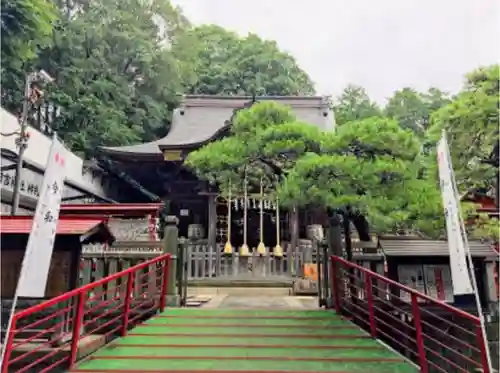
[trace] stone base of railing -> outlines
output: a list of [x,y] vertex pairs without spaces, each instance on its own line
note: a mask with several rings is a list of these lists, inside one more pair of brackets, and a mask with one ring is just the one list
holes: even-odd
[[213,277],[209,278],[196,278],[188,280],[188,287],[217,287],[226,288],[230,287],[249,288],[291,288],[293,285],[293,278],[252,278],[244,279],[236,277]]
[[297,279],[293,284],[292,291],[292,295],[318,295],[318,283],[319,282],[308,279]]
[[166,306],[169,307],[179,307],[180,305],[180,297],[177,295],[167,295],[166,298]]

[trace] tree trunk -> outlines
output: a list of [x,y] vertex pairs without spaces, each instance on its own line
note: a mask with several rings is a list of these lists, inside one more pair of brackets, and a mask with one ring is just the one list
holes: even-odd
[[[333,255],[342,257],[342,237],[341,222],[340,217],[335,210],[327,210],[327,230],[326,234],[328,247],[327,256],[330,257]],[[334,294],[333,289],[330,288],[333,284],[333,275],[335,275],[337,284],[340,284],[340,267],[334,263],[333,273],[330,267],[329,270],[330,275],[326,277],[330,283],[329,287],[331,291],[328,292],[326,302],[329,308],[333,307],[333,298]]]

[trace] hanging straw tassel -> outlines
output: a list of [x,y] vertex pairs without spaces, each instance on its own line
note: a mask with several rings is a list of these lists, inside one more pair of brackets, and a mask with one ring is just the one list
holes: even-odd
[[276,197],[276,245],[273,251],[275,257],[283,257],[283,250],[281,246],[280,245],[280,224],[279,203],[279,199],[280,198]]
[[248,207],[248,192],[247,187],[248,189],[247,174],[245,169],[244,184],[244,220],[243,225],[243,244],[240,248],[239,255],[242,256],[249,256],[249,248],[247,244],[247,231],[248,225],[247,227]]
[[264,223],[263,218],[264,217],[263,210],[263,197],[264,199],[263,190],[263,181],[261,177],[260,186],[260,241],[257,247],[257,253],[260,255],[265,255],[266,253],[266,248],[263,241],[264,237],[264,233],[263,231],[264,227]]
[[229,183],[229,189],[227,203],[228,212],[227,215],[227,240],[224,247],[224,254],[231,254],[233,253],[233,249],[232,245],[230,241],[231,237],[231,183]]

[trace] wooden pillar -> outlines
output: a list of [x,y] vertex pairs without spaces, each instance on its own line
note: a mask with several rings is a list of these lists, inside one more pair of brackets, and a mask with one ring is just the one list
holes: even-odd
[[296,252],[297,248],[298,248],[299,236],[299,218],[298,209],[295,205],[290,209],[289,214],[289,223],[290,237],[290,241],[292,249],[292,252]]
[[209,195],[208,198],[208,252],[216,252],[215,270],[216,276],[220,275],[221,252],[216,248],[217,222],[216,199],[216,195]]
[[495,309],[495,307],[498,307],[498,301],[499,301],[497,285],[498,283],[498,279],[495,275],[495,268],[497,264],[496,262],[489,262],[491,261],[485,263],[485,275],[486,291],[488,303],[489,307]]

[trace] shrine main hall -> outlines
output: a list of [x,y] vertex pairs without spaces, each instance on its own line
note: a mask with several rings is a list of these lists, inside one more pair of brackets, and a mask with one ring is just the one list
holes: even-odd
[[[228,240],[227,233],[230,229],[230,239],[236,249],[242,244],[243,218],[242,214],[243,206],[242,196],[235,196],[229,205],[219,194],[216,187],[196,177],[183,163],[188,154],[210,142],[220,139],[229,134],[231,122],[238,110],[250,107],[253,103],[271,100],[290,107],[299,121],[311,124],[325,131],[334,131],[335,123],[331,103],[328,97],[289,96],[285,97],[215,96],[192,95],[184,97],[179,107],[174,110],[170,131],[166,136],[158,140],[141,144],[117,147],[103,147],[99,149],[98,163],[100,167],[119,176],[123,182],[129,185],[128,192],[120,197],[120,202],[153,202],[168,201],[169,213],[179,218],[179,236],[190,238],[203,238],[207,240],[208,247],[219,248]],[[270,249],[277,244],[276,230],[279,223],[280,241],[297,243],[306,236],[306,226],[312,222],[305,211],[284,211],[280,214],[276,214],[276,201],[265,201],[263,214],[265,222],[264,243]],[[255,248],[258,244],[259,203],[251,199],[247,201],[248,247]],[[232,213],[227,213],[230,204]],[[228,228],[228,214],[230,219]]]

